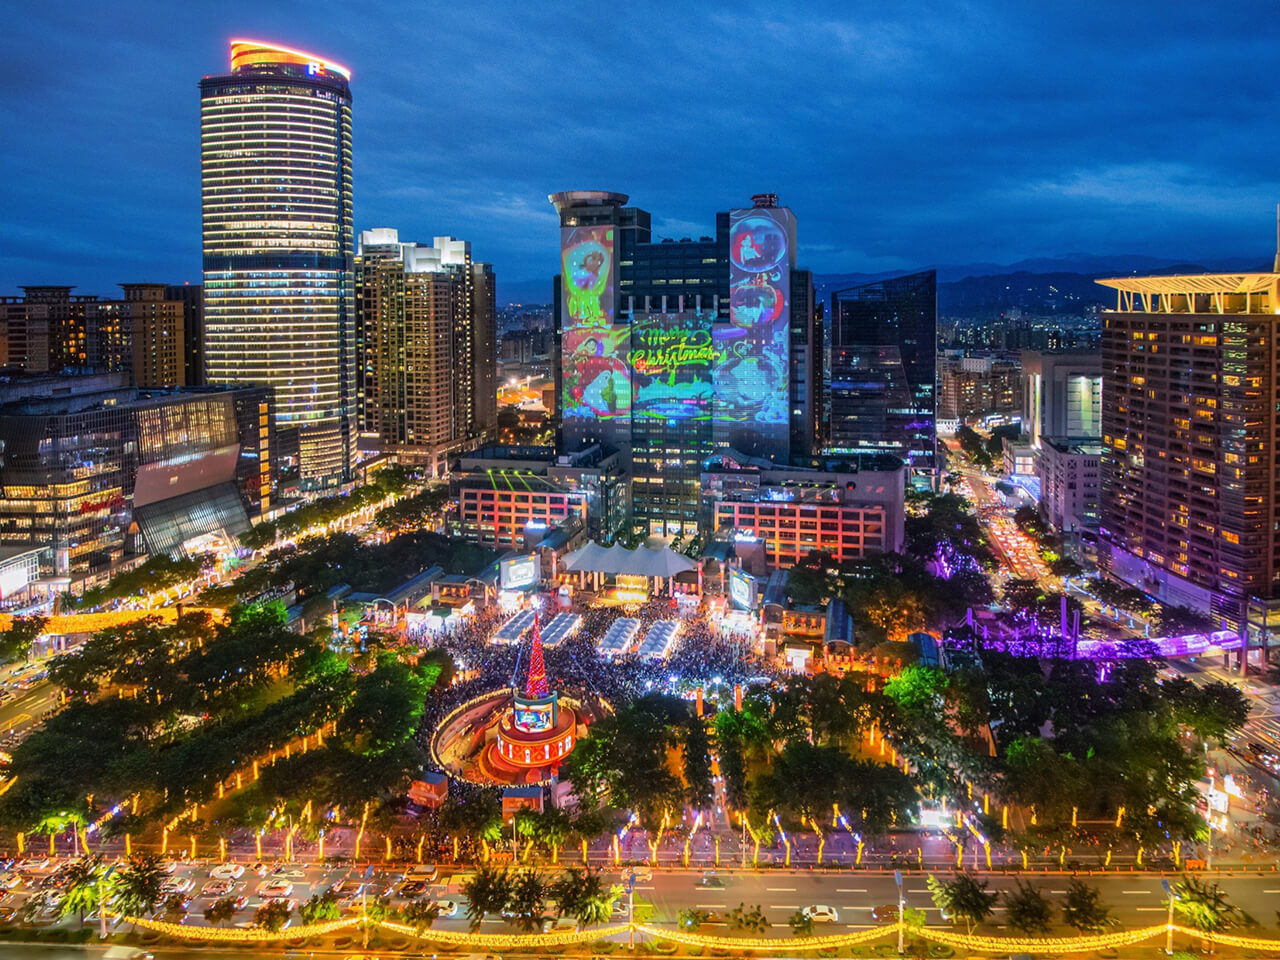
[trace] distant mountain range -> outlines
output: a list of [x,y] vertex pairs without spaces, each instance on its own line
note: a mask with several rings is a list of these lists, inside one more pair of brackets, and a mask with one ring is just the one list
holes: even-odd
[[[938,272],[940,313],[944,316],[991,316],[1015,307],[1034,313],[1079,313],[1089,303],[1113,304],[1114,296],[1094,282],[1097,278],[1141,274],[1165,274],[1243,271],[1269,271],[1272,265],[1251,263],[1245,258],[1220,259],[1196,263],[1141,255],[1107,256],[1072,254],[1064,257],[1027,259],[1011,264],[980,263],[930,266],[877,273],[815,274],[815,295],[820,302],[829,302],[830,292],[920,270],[934,269]],[[498,277],[498,302],[533,304],[548,302],[551,279],[505,282]]]

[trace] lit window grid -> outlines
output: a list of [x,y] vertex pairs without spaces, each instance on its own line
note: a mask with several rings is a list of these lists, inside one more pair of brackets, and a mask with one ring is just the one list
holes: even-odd
[[863,558],[871,554],[884,552],[888,517],[881,507],[815,507],[807,505],[768,504],[731,502],[715,504],[715,524],[717,529],[732,528],[755,536],[764,543],[769,562],[776,566],[791,566],[815,549],[830,553],[837,562]]

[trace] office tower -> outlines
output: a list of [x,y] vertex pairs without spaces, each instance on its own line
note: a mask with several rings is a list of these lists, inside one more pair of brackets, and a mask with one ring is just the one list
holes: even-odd
[[277,431],[286,456],[296,464],[302,489],[332,488],[350,477],[354,457],[356,396],[352,196],[351,99],[348,69],[317,56],[268,44],[239,40],[231,43],[231,73],[201,79],[204,348],[206,379],[209,384],[256,383],[275,388]]
[[1023,351],[1021,355],[1023,407],[1022,415],[1023,431],[1029,436],[1032,446],[1039,449],[1043,437],[1064,438],[1068,440],[1096,440],[1101,435],[1102,361],[1100,352],[1076,351],[1064,352]]
[[573,452],[596,442],[622,451],[632,473],[632,511],[636,531],[645,534],[689,537],[699,531],[700,478],[703,460],[717,449],[734,448],[747,455],[781,462],[813,453],[817,417],[815,403],[821,340],[815,340],[811,275],[795,268],[795,217],[770,194],[757,195],[751,208],[718,213],[714,237],[654,239],[649,212],[629,206],[627,195],[600,191],[572,191],[551,195],[561,221],[561,274],[554,289],[557,354],[556,371],[561,448]]
[[1279,441],[1276,319],[1279,273],[1106,279],[1098,282],[1117,290],[1117,309],[1104,314],[1102,367],[1100,564],[1113,576],[1149,592],[1162,602],[1191,607],[1234,629],[1248,617],[1270,616],[1280,593],[1280,526],[1275,523]]
[[361,430],[378,436],[381,451],[428,468],[433,476],[445,473],[450,455],[479,445],[496,433],[494,274],[490,265],[473,261],[469,242],[437,236],[432,246],[400,241],[396,229],[381,228],[361,232],[355,270]]
[[202,386],[205,382],[203,336],[203,289],[201,284],[168,285],[165,289],[165,299],[181,301],[183,310],[184,379],[187,386]]
[[935,466],[936,426],[936,338],[937,316],[936,272],[928,271],[848,288],[832,293],[830,418],[828,448],[833,453],[889,453],[902,458],[913,471],[932,472]]

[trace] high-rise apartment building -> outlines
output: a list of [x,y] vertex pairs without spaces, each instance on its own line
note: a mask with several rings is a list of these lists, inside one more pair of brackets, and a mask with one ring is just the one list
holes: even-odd
[[649,212],[630,206],[626,195],[604,191],[570,191],[550,196],[561,220],[561,275],[555,285],[557,408],[561,449],[570,452],[598,442],[622,451],[632,474],[632,507],[635,529],[647,535],[690,536],[699,530],[701,464],[714,450],[733,448],[751,456],[782,462],[813,453],[821,342],[815,326],[811,274],[796,268],[796,217],[770,193],[753,197],[753,207],[717,213],[714,237],[654,239]]
[[901,458],[913,471],[932,472],[936,466],[937,288],[935,271],[926,271],[836,291],[832,294],[830,367],[831,377],[827,450],[837,454],[889,453]]
[[356,376],[353,259],[351,100],[348,69],[318,56],[257,41],[232,40],[230,73],[201,79],[201,136],[204,350],[207,383],[259,383],[275,388],[277,428],[282,448],[297,464],[303,490],[336,486],[351,475],[355,450]]
[[1099,352],[1081,351],[1059,352],[1023,351],[1021,355],[1022,395],[1023,402],[1022,425],[1033,447],[1039,449],[1043,437],[1055,437],[1073,440],[1096,440],[1101,434],[1102,389],[1102,358]]
[[126,374],[126,381],[147,388],[187,385],[184,357],[184,305],[179,299],[170,299],[166,284],[122,283],[123,298],[108,299],[97,296],[71,296],[72,286],[24,287],[25,297],[5,297],[0,304],[4,326],[0,335],[5,347],[4,363],[30,374],[85,372]]
[[939,392],[937,410],[939,419],[961,421],[993,415],[1018,415],[1022,409],[1022,387],[1020,367],[1017,361],[1001,357],[985,356],[972,356],[953,351],[942,357],[939,363]]
[[355,264],[361,416],[361,429],[377,435],[382,450],[427,467],[433,475],[445,473],[450,455],[493,438],[496,428],[494,276],[490,265],[473,261],[469,242],[437,236],[432,246],[400,242],[397,230],[382,228],[362,232]]
[[1280,273],[1107,279],[1099,282],[1118,291],[1117,309],[1104,314],[1102,361],[1100,563],[1111,575],[1146,590],[1164,602],[1191,607],[1232,628],[1271,611],[1280,595],[1280,525],[1276,521],[1280,439],[1280,380],[1277,376],[1277,313],[1280,309]]
[[165,299],[181,302],[183,314],[184,377],[187,386],[200,386],[205,384],[203,338],[203,289],[201,284],[168,285],[165,289]]

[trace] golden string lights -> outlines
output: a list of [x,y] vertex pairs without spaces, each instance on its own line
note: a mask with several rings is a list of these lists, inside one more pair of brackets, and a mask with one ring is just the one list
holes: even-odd
[[[478,933],[417,928],[394,921],[366,919],[356,916],[272,932],[262,928],[196,927],[147,918],[123,916],[121,921],[178,939],[220,942],[248,942],[293,940],[328,935],[366,926],[425,941],[500,949],[562,947],[634,932],[654,938],[708,949],[804,952],[853,946],[898,936],[900,926],[905,933],[933,943],[986,953],[1017,953],[1058,954],[1092,952],[1135,944],[1173,933],[1220,945],[1270,952],[1280,951],[1280,940],[1204,932],[1177,925],[1164,924],[1098,935],[1030,938],[965,934],[935,927],[905,925],[901,922],[836,935],[784,938],[718,936],[640,923],[548,933]],[[108,910],[108,917],[119,916]]]

